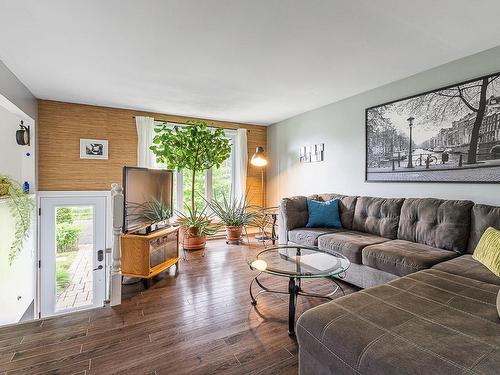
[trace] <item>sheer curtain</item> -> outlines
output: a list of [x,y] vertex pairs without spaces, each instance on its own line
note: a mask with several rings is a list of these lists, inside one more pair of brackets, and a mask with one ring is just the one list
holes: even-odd
[[246,195],[246,190],[247,168],[248,159],[247,142],[247,129],[237,129],[236,133],[235,152],[235,166],[233,176],[232,190],[234,198],[238,199]]
[[141,116],[136,116],[136,125],[138,137],[138,159],[137,164],[139,167],[152,168],[158,168],[155,156],[149,147],[153,145],[154,129],[155,125],[154,122],[154,118]]

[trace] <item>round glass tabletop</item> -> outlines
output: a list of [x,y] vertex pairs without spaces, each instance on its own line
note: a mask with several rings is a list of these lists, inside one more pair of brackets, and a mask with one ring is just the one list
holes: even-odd
[[251,268],[259,271],[279,276],[301,278],[311,278],[341,275],[347,270],[350,265],[349,260],[342,254],[335,252],[327,252],[316,248],[297,245],[280,245],[264,249],[248,254],[247,261]]

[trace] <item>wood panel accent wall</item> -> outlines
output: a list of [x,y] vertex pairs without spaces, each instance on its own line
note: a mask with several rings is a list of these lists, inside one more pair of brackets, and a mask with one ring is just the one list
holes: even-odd
[[[157,120],[185,123],[192,118],[180,116],[122,109],[43,100],[39,100],[38,109],[38,188],[43,191],[76,191],[109,190],[112,182],[121,182],[123,166],[137,166],[137,134],[134,116],[146,116],[153,117]],[[257,146],[267,147],[267,127],[229,122],[206,120],[211,126],[234,129],[241,128],[248,129],[248,147],[249,161]],[[109,160],[97,160],[79,159],[79,142],[81,138],[109,140]],[[259,169],[248,164],[247,187],[249,191],[249,199],[252,204],[260,204],[261,184]]]

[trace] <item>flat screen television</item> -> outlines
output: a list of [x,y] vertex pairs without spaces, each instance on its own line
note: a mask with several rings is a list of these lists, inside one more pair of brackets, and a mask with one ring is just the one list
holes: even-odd
[[142,215],[144,208],[144,204],[154,199],[163,201],[166,206],[172,211],[173,187],[173,171],[169,170],[141,168],[137,167],[123,167],[124,208],[123,233],[132,232],[150,226],[154,223]]

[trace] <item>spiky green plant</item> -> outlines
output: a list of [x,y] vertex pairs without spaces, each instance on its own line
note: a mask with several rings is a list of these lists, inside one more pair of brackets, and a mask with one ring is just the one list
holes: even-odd
[[146,202],[141,205],[142,211],[142,216],[148,220],[152,222],[158,222],[167,220],[172,217],[172,211],[168,204],[167,206],[160,195],[160,200],[152,196],[151,200]]
[[9,265],[11,265],[22,249],[25,240],[29,237],[32,221],[32,215],[34,210],[35,204],[31,197],[23,191],[21,184],[9,177],[4,175],[0,175],[0,184],[8,186],[7,193],[5,196],[11,214],[15,221],[15,228],[14,239],[11,245],[8,257]]
[[177,211],[182,227],[187,230],[190,229],[193,231],[193,236],[211,235],[215,234],[220,228],[220,225],[210,223],[213,215],[206,213],[207,207],[206,205],[202,210],[198,211],[196,207],[193,210],[189,205],[185,204],[185,213]]
[[229,227],[233,226],[238,227],[248,225],[256,215],[256,212],[249,210],[250,207],[247,202],[247,196],[243,196],[238,199],[228,199],[224,193],[221,198],[214,197],[210,202],[206,200],[207,204],[213,212],[221,221],[224,225]]

